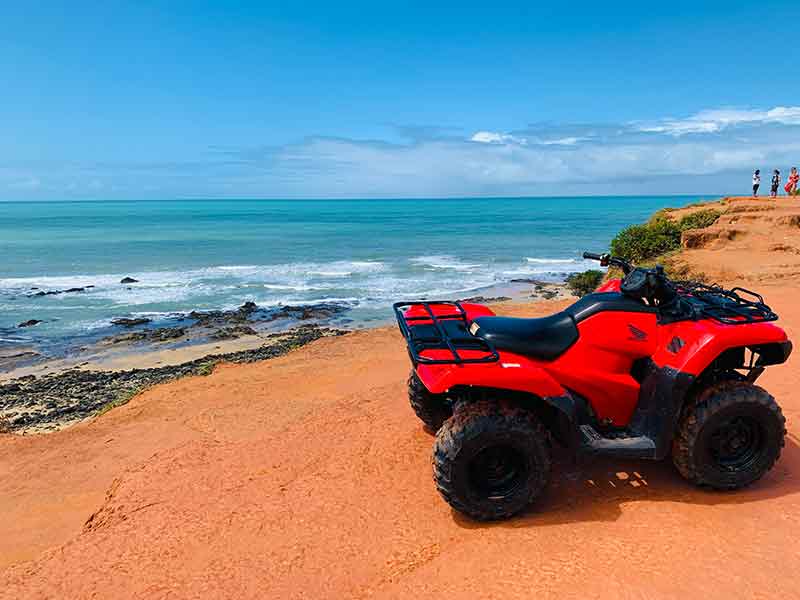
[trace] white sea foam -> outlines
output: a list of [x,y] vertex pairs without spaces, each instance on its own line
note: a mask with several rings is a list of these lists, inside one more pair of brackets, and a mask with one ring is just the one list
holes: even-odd
[[448,255],[429,255],[410,258],[409,262],[420,265],[427,268],[446,270],[465,271],[470,271],[481,267],[481,264],[471,263],[466,263],[455,257]]
[[540,264],[570,264],[580,262],[576,259],[555,259],[535,258],[528,257],[527,256],[525,260],[529,263]]
[[[115,273],[34,276],[13,278],[0,278],[0,289],[11,290],[29,290],[32,286],[44,291],[51,291],[92,285],[96,288],[114,288],[122,286],[130,287],[134,290],[144,287],[170,287],[189,284],[204,279],[234,278],[254,281],[284,277],[302,277],[310,275],[337,277],[349,276],[358,273],[373,273],[385,270],[387,265],[381,261],[333,261],[324,263],[303,262],[268,265],[226,265],[206,267],[181,271],[150,271]],[[132,277],[138,281],[133,284],[120,284],[124,277]]]
[[221,271],[231,271],[235,272],[240,271],[248,271],[260,269],[258,265],[231,265],[229,266],[219,266],[215,268]]
[[344,277],[349,277],[353,275],[353,271],[345,271],[317,270],[315,271],[309,271],[308,274],[311,275],[315,275],[323,277],[333,277],[337,278]]
[[15,344],[18,344],[31,341],[33,338],[26,336],[20,336],[13,335],[7,336],[0,337],[0,342]]
[[136,317],[149,318],[155,320],[172,318],[176,318],[184,315],[185,313],[181,312],[171,311],[132,311],[130,314],[131,316]]
[[[11,315],[16,311],[22,318],[33,303],[47,319],[56,319],[50,327],[62,335],[69,336],[80,330],[88,335],[97,335],[110,326],[112,319],[124,316],[147,317],[157,321],[176,317],[191,310],[235,309],[248,300],[266,308],[284,305],[344,304],[354,309],[352,316],[357,322],[363,318],[372,320],[391,317],[391,302],[399,300],[455,298],[474,295],[489,287],[513,278],[529,277],[556,279],[559,273],[581,270],[581,260],[560,258],[552,259],[518,257],[514,260],[503,258],[482,264],[452,255],[432,254],[399,259],[395,262],[373,260],[288,262],[279,264],[229,264],[182,270],[146,270],[116,273],[65,275],[0,279],[0,290],[5,304],[11,303]],[[45,291],[91,286],[82,293],[60,294],[28,300],[30,286]],[[120,284],[123,277],[133,277],[138,283]]]
[[313,286],[300,284],[298,285],[276,284],[268,284],[266,283],[261,285],[266,289],[280,291],[313,291],[327,288],[320,286]]
[[79,322],[78,325],[82,330],[89,332],[95,330],[109,328],[112,324],[110,319],[97,319],[99,320],[85,321]]

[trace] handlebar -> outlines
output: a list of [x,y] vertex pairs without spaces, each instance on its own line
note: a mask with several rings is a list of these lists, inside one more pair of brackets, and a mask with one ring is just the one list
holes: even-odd
[[595,260],[599,261],[602,266],[615,266],[621,269],[625,275],[626,275],[632,271],[634,267],[627,261],[621,258],[614,257],[607,253],[603,254],[599,254],[587,252],[583,252],[583,259]]
[[669,280],[660,265],[650,268],[638,268],[621,258],[614,257],[609,254],[600,254],[584,252],[583,258],[593,260],[598,260],[602,266],[617,266],[626,274],[621,284],[621,292],[629,296],[646,300],[648,304],[661,306],[672,302],[677,294],[674,286]]

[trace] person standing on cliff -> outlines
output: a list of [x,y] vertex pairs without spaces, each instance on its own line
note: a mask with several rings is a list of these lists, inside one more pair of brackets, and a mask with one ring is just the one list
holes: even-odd
[[800,173],[799,175],[796,167],[792,167],[790,174],[787,180],[787,183],[784,187],[785,191],[790,195],[796,195],[797,191],[798,181],[800,181]]
[[760,170],[756,169],[754,173],[752,178],[753,190],[753,196],[756,197],[758,196],[758,188],[759,190],[761,180],[760,175]]
[[778,192],[781,180],[780,173],[779,169],[775,169],[771,181],[771,187],[770,196],[776,199]]

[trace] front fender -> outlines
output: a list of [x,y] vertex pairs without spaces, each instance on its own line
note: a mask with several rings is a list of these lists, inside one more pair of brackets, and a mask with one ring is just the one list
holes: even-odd
[[659,367],[669,367],[681,372],[698,376],[720,355],[731,348],[754,347],[785,343],[789,340],[784,330],[774,324],[765,322],[743,325],[727,325],[708,320],[682,321],[662,327],[658,348],[652,359]]

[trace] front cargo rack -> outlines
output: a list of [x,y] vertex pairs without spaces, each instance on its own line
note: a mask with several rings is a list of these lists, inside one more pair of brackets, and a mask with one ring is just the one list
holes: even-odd
[[779,318],[765,302],[762,296],[754,292],[740,287],[736,287],[729,290],[715,284],[710,285],[692,281],[676,282],[676,289],[682,299],[690,304],[694,318],[709,318],[726,325],[739,325],[775,321]]
[[[413,364],[456,364],[489,363],[499,361],[499,354],[491,343],[470,333],[467,313],[459,301],[419,301],[394,303],[393,307],[401,333],[406,338],[409,354]],[[428,351],[436,356],[424,355]]]

